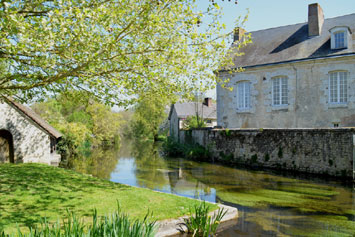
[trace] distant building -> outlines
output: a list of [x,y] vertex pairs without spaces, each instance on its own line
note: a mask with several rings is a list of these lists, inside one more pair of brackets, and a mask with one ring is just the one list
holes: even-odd
[[[251,32],[252,43],[241,49],[243,56],[236,56],[233,60],[235,67],[242,67],[246,70],[240,73],[230,74],[231,67],[219,71],[219,77],[224,78],[230,78],[229,86],[233,87],[233,92],[217,86],[217,109],[218,125],[227,128],[308,128],[331,127],[344,127],[355,126],[355,14],[346,15],[324,20],[322,8],[317,4],[310,4],[308,12],[308,23],[304,23],[273,28]],[[234,36],[235,40],[243,40],[244,29],[237,29]]]
[[199,117],[203,118],[208,128],[209,127],[213,127],[217,125],[216,104],[212,103],[212,98],[205,98],[203,103],[197,102],[192,102],[178,103],[171,105],[168,119],[169,121],[170,127],[169,131],[171,136],[177,139],[179,138],[179,131],[184,128],[183,123],[187,118],[198,115]]
[[56,153],[56,145],[62,134],[56,130],[41,118],[33,111],[29,108],[12,100],[12,99],[0,97],[0,163],[25,163],[29,162],[42,163],[53,165],[58,165],[60,161],[60,155]]

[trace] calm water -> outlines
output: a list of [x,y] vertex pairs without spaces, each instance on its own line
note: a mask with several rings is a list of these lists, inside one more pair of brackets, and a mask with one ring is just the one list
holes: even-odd
[[121,183],[139,187],[143,187],[168,193],[215,202],[222,203],[237,207],[239,211],[238,224],[220,234],[220,236],[355,236],[355,192],[353,187],[341,185],[339,182],[314,179],[297,178],[260,171],[251,171],[219,165],[195,162],[183,159],[170,159],[161,157],[154,144],[146,142],[137,142],[132,144],[122,143],[120,151],[108,150],[96,150],[88,158],[78,158],[70,162],[70,167],[78,171],[91,174],[98,177]]

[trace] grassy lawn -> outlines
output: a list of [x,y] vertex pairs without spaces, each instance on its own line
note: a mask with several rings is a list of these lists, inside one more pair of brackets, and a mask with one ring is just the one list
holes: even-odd
[[40,164],[2,164],[0,167],[0,229],[5,229],[5,233],[15,232],[17,224],[21,227],[30,226],[40,222],[41,218],[45,217],[52,221],[56,221],[67,216],[67,210],[74,211],[77,216],[87,216],[91,214],[96,207],[99,215],[103,215],[111,213],[116,210],[118,200],[123,211],[127,213],[133,218],[143,218],[149,209],[153,214],[152,218],[157,220],[175,218],[187,214],[190,207],[198,203],[198,201],[173,195],[160,193],[145,189],[123,185],[77,173],[72,171]]

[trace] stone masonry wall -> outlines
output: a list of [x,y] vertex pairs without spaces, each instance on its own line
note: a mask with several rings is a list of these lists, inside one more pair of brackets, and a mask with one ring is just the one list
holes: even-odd
[[[223,79],[230,79],[228,86],[234,89],[231,91],[217,85],[217,111],[218,125],[227,128],[331,128],[336,124],[340,127],[355,127],[355,57],[327,59],[320,59],[302,62],[293,62],[276,65],[263,66],[252,68],[246,68],[244,72],[232,74],[226,72],[219,75]],[[343,71],[347,72],[347,103],[329,103],[329,81],[330,73],[338,71]],[[287,105],[278,106],[272,105],[272,83],[273,79],[280,76],[286,77],[288,82],[288,101]],[[250,108],[247,110],[238,111],[237,106],[237,83],[243,81],[250,82]]]
[[14,159],[15,163],[30,162],[45,163],[50,164],[51,157],[50,150],[50,136],[34,123],[29,121],[26,116],[22,114],[17,110],[5,103],[0,103],[0,130],[3,129],[8,131],[12,134],[14,146]]
[[341,128],[337,129],[238,129],[232,130],[224,129],[183,131],[181,133],[180,141],[193,141],[209,149],[214,159],[218,161],[255,166],[291,170],[319,174],[325,174],[335,176],[343,176],[352,177],[353,165],[353,161],[355,154],[355,128]]

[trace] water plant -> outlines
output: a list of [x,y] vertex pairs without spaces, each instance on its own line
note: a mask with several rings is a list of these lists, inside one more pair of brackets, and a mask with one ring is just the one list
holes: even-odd
[[191,216],[187,218],[184,218],[184,223],[179,223],[180,231],[184,233],[185,232],[182,227],[185,226],[187,229],[187,233],[197,237],[204,237],[215,236],[218,227],[220,222],[227,212],[228,211],[223,208],[218,209],[217,213],[214,213],[213,216],[209,215],[210,208],[206,205],[205,201],[204,201],[190,209]]

